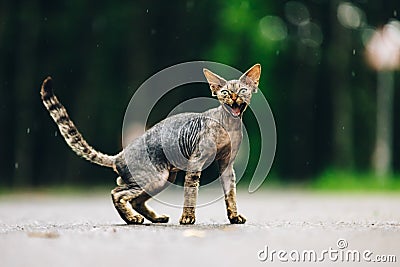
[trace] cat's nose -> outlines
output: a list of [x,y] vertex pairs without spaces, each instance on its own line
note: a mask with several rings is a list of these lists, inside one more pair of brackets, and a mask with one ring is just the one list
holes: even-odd
[[237,95],[238,94],[234,93],[231,95],[231,99],[234,101],[236,101],[237,97]]

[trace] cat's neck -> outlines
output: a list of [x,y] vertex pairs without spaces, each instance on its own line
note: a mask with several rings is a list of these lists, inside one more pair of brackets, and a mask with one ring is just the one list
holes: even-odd
[[242,120],[241,117],[234,117],[230,114],[220,105],[219,107],[211,109],[205,112],[205,115],[217,120],[219,122],[220,122],[223,127],[228,130],[232,130],[236,129],[241,128],[242,124]]

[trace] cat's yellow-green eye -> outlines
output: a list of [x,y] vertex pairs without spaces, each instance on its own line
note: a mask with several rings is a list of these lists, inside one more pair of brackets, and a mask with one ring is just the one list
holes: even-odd
[[228,90],[221,90],[220,93],[225,96],[229,94]]
[[243,88],[239,90],[239,94],[243,94],[247,92],[247,89],[245,88]]

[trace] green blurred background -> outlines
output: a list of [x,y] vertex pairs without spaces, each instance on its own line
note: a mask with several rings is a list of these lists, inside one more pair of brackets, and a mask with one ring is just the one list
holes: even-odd
[[[286,1],[258,0],[202,1],[198,0],[178,1],[83,1],[8,0],[0,2],[0,187],[17,189],[53,186],[113,186],[115,175],[112,170],[98,167],[78,158],[66,145],[40,100],[39,91],[42,80],[49,75],[53,76],[57,95],[88,142],[103,152],[114,154],[121,150],[121,136],[123,116],[130,99],[141,83],[160,70],[178,63],[195,60],[214,61],[230,65],[243,71],[259,61],[263,68],[260,88],[267,98],[275,117],[278,140],[275,161],[264,186],[296,184],[314,188],[368,190],[400,190],[400,150],[400,106],[395,99],[400,99],[398,66],[380,69],[370,67],[366,59],[366,46],[376,30],[391,22],[394,29],[398,26],[396,20],[400,15],[400,2],[396,0],[362,0],[347,2],[332,0]],[[255,151],[259,144],[258,131],[250,111],[244,117]],[[377,93],[379,85],[387,99],[380,114]],[[250,181],[256,158],[254,154],[243,181]],[[383,139],[377,142],[380,117],[384,123]],[[166,115],[161,110],[170,111],[167,100],[159,108],[159,119]],[[200,87],[197,96],[210,96],[206,85]],[[184,90],[173,97],[185,97]],[[383,159],[383,167],[379,165],[377,157]],[[399,39],[393,41],[399,51]],[[375,152],[385,146],[384,152]]]

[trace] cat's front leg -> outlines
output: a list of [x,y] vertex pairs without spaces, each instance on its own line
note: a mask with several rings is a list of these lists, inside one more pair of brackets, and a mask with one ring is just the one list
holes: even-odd
[[[231,224],[242,224],[246,222],[246,218],[237,212],[236,197],[236,179],[235,172],[233,168],[233,163],[230,163],[225,169],[220,176],[221,182],[225,196],[225,201],[227,213],[228,218]],[[221,162],[220,165],[221,167]]]
[[199,183],[201,172],[187,172],[185,176],[184,189],[184,203],[183,212],[181,217],[179,221],[181,225],[182,224],[194,224],[195,222],[195,210],[196,204],[199,185]]

